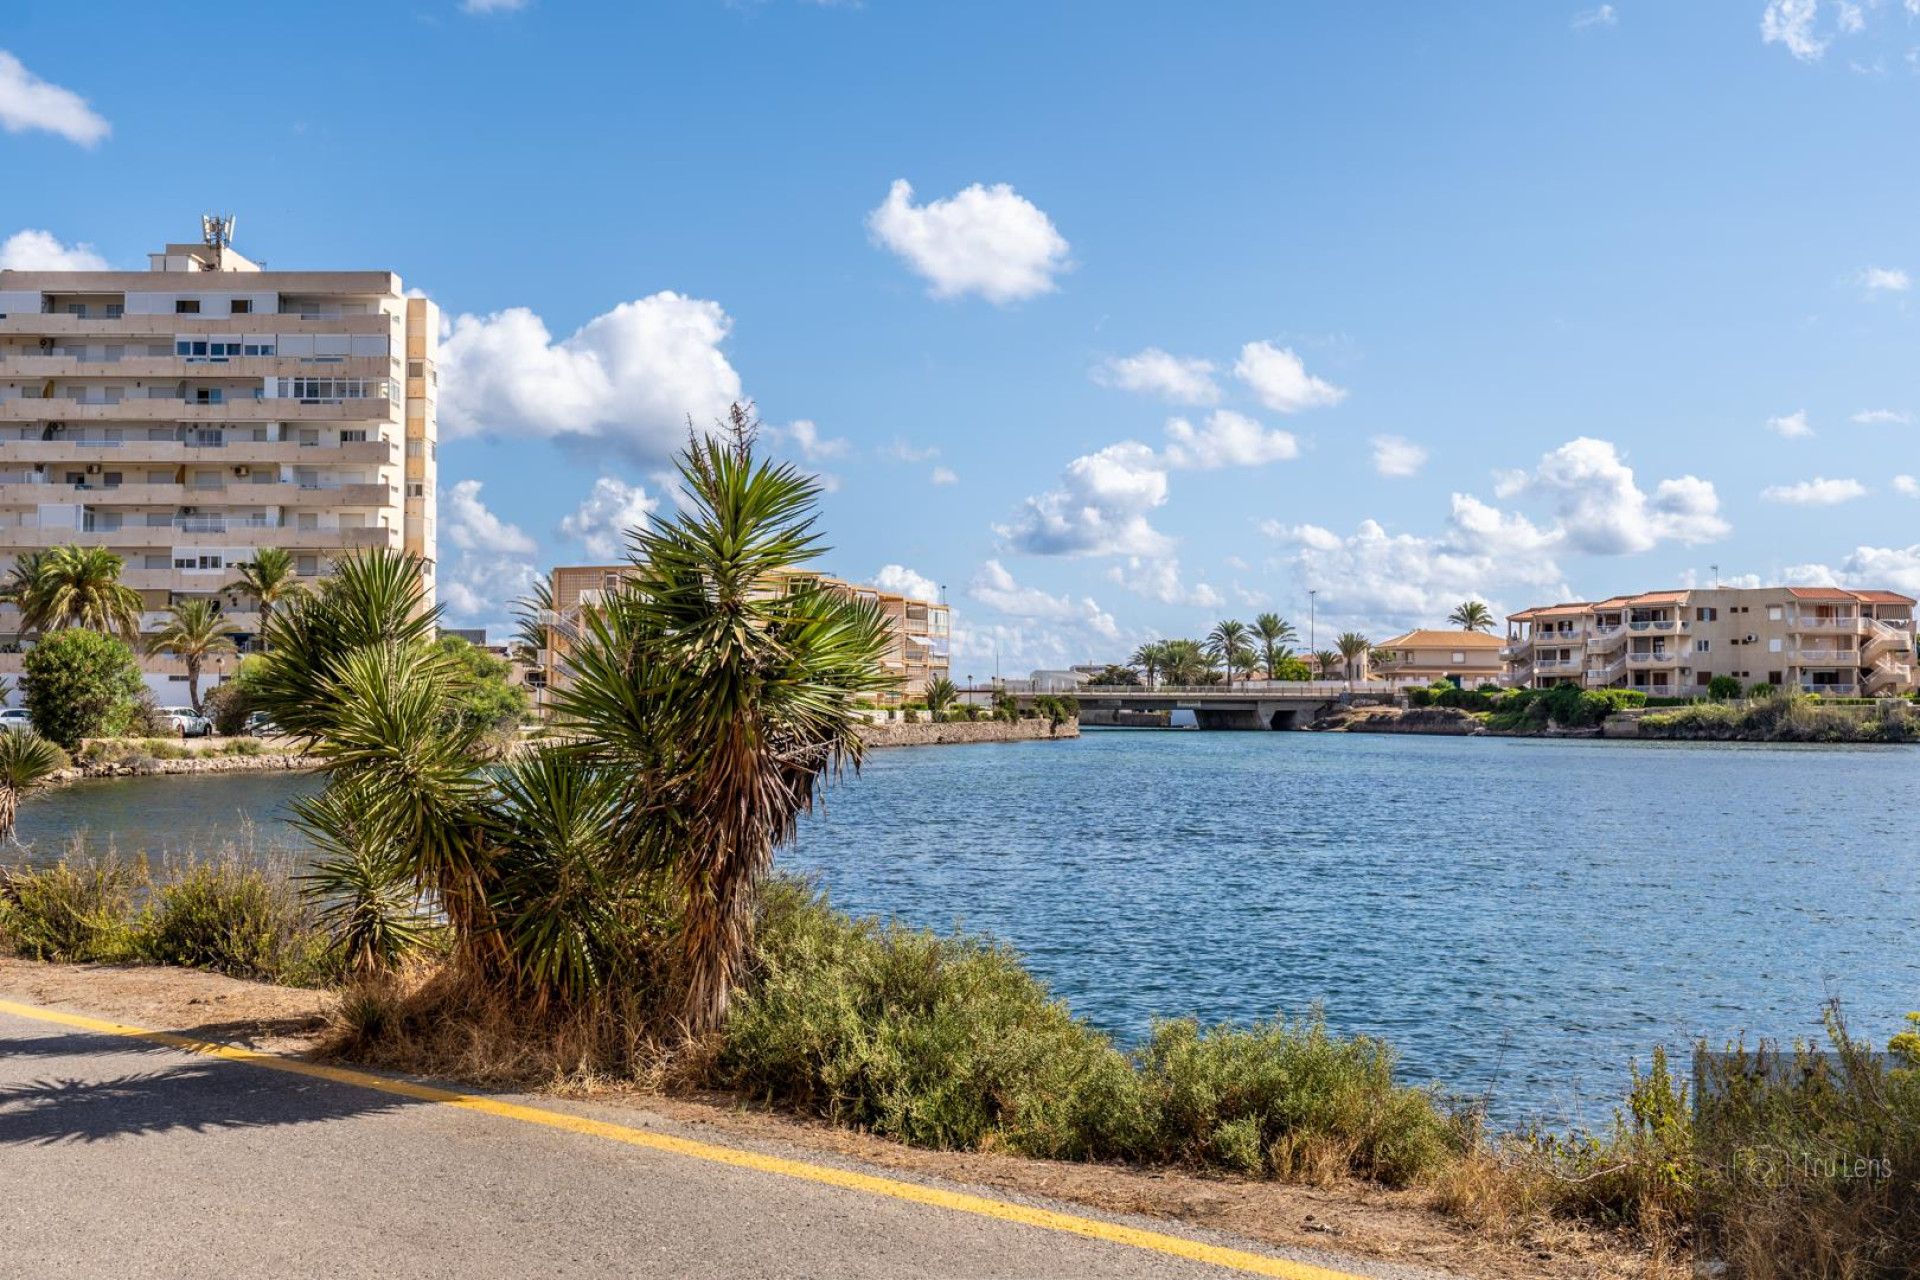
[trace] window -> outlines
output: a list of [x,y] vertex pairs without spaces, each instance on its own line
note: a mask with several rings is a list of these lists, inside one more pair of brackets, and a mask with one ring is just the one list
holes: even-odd
[[1465,660],[1465,656],[1464,652],[1453,652],[1451,659],[1452,663],[1457,664],[1464,664]]
[[105,308],[107,319],[119,319],[123,317],[124,313],[124,304],[116,303],[108,303]]
[[424,376],[424,362],[420,361],[409,361],[407,367],[407,376],[410,378],[419,378]]
[[251,299],[234,299],[231,303],[231,314],[251,314]]
[[200,310],[200,302],[196,299],[178,299],[175,303],[175,314],[198,314]]
[[426,496],[424,482],[410,481],[407,485],[407,498],[422,498]]
[[367,439],[367,432],[363,429],[343,429],[340,433],[340,440],[342,444],[351,443],[364,443]]
[[1694,648],[1696,652],[1706,652],[1710,651],[1710,641],[1706,639],[1696,639],[1694,642]]
[[1783,672],[1776,670],[1768,672],[1768,682],[1775,685],[1783,684]]
[[1767,616],[1769,621],[1781,621],[1783,617],[1783,610],[1782,606],[1776,605],[1769,605],[1767,611]]
[[1717,609],[1712,607],[1701,607],[1696,609],[1696,621],[1703,622],[1717,620]]
[[1712,678],[1712,672],[1703,669],[1698,672],[1696,678],[1696,682],[1700,685],[1710,685]]
[[1782,652],[1783,648],[1783,643],[1781,639],[1776,637],[1768,639],[1768,651],[1775,653]]

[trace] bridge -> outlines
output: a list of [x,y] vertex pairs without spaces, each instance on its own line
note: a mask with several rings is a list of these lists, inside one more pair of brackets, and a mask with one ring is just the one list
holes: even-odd
[[[1087,686],[1053,693],[1070,693],[1080,703],[1082,724],[1098,726],[1129,723],[1124,713],[1192,711],[1200,729],[1274,730],[1306,728],[1314,719],[1343,705],[1390,703],[1402,689],[1422,683],[1374,681],[1348,683],[1337,681],[1254,681],[1225,685],[1181,687]],[[1028,704],[1048,691],[1016,692],[1023,704]]]

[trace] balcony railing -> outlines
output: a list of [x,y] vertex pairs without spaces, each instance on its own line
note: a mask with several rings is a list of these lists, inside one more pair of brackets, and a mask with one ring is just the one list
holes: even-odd
[[1818,684],[1809,682],[1802,682],[1801,688],[1804,693],[1840,697],[1856,696],[1859,687],[1853,683]]
[[1668,665],[1677,664],[1681,656],[1678,649],[1668,650],[1663,649],[1640,652],[1629,652],[1626,656],[1629,663],[1638,666]]

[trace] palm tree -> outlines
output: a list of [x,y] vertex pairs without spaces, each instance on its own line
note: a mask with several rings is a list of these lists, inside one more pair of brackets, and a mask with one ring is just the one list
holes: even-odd
[[35,567],[32,583],[26,587],[21,606],[20,630],[43,632],[78,625],[133,640],[138,634],[142,602],[138,593],[118,581],[124,566],[123,558],[104,548],[67,545],[50,549]]
[[30,730],[0,733],[0,841],[14,841],[18,808],[22,798],[46,785],[53,774],[68,763],[65,755],[58,746]]
[[199,681],[204,660],[211,654],[234,651],[234,627],[219,615],[216,602],[208,597],[180,601],[170,608],[171,621],[148,640],[149,652],[170,652],[184,662],[187,677],[189,701],[197,715],[200,711]]
[[1154,641],[1140,645],[1135,651],[1130,660],[1130,664],[1142,670],[1148,687],[1154,687],[1156,674],[1165,671],[1166,641]]
[[1290,645],[1298,640],[1297,633],[1291,624],[1275,613],[1265,612],[1256,617],[1253,626],[1253,632],[1260,642],[1267,680],[1271,681],[1277,678],[1275,673],[1280,662],[1291,655]]
[[1208,652],[1226,668],[1226,678],[1230,688],[1235,672],[1235,660],[1240,650],[1246,647],[1249,631],[1245,624],[1236,620],[1223,620],[1209,633],[1206,643]]
[[1262,661],[1262,654],[1251,646],[1243,646],[1235,651],[1229,664],[1229,677],[1236,669],[1241,674],[1243,681],[1249,681],[1253,672],[1259,669]]
[[1330,650],[1315,651],[1312,655],[1313,664],[1322,678],[1330,678],[1340,669],[1342,660],[1340,653]]
[[285,602],[304,591],[306,586],[298,579],[295,561],[286,549],[277,547],[257,548],[252,561],[238,562],[232,565],[238,576],[226,589],[250,595],[257,601],[262,636],[266,632],[274,606]]
[[1486,604],[1478,600],[1467,600],[1458,605],[1448,616],[1447,621],[1460,629],[1472,631],[1491,631],[1495,624],[1494,617]]
[[1206,671],[1211,669],[1210,660],[1205,650],[1198,642],[1188,639],[1161,641],[1162,657],[1162,671],[1168,684],[1179,686],[1197,684]]
[[545,660],[544,655],[550,646],[550,632],[553,604],[551,579],[543,577],[535,580],[525,596],[516,602],[513,610],[516,626],[513,643],[520,650],[522,662],[534,667],[541,666]]
[[1345,677],[1350,690],[1353,684],[1357,667],[1362,663],[1371,646],[1369,641],[1362,633],[1346,632],[1337,637],[1336,646],[1345,670]]
[[947,709],[957,701],[959,694],[957,687],[947,677],[939,677],[932,681],[925,690],[924,699],[934,721],[939,722],[946,718]]
[[0,602],[11,603],[23,611],[37,583],[43,566],[50,552],[45,550],[32,550],[19,553],[4,582],[0,582]]

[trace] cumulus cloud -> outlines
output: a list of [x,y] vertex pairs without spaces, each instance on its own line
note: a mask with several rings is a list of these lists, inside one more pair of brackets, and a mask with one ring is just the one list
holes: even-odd
[[461,10],[467,14],[482,15],[516,12],[526,7],[528,0],[461,0]]
[[1503,496],[1528,495],[1551,503],[1566,543],[1576,550],[1609,555],[1642,552],[1668,540],[1692,544],[1724,537],[1730,527],[1718,514],[1718,496],[1711,482],[1690,475],[1660,481],[1650,495],[1639,487],[1632,471],[1611,442],[1581,436],[1546,454],[1534,470],[1504,476],[1497,491]]
[[460,549],[502,554],[533,554],[537,548],[535,541],[517,526],[502,520],[487,507],[480,496],[484,482],[469,479],[456,482],[446,493],[442,531],[452,545]]
[[1012,549],[1034,555],[1164,554],[1171,544],[1148,522],[1147,513],[1167,501],[1168,481],[1165,465],[1149,446],[1127,440],[1069,462],[1057,488],[1027,499],[1010,523],[995,528]]
[[929,578],[905,566],[889,563],[873,574],[868,584],[880,591],[894,593],[929,601],[939,601],[941,592],[939,585]]
[[1833,585],[1859,590],[1895,590],[1909,595],[1920,596],[1920,543],[1905,548],[1860,546],[1838,565],[1812,564],[1789,566],[1785,571],[1788,581],[1808,585]]
[[1810,480],[1788,485],[1769,486],[1760,493],[1762,499],[1775,503],[1822,506],[1838,504],[1865,496],[1869,490],[1854,479],[1829,479],[1817,477]]
[[977,183],[947,198],[914,205],[912,184],[902,179],[894,181],[884,202],[868,215],[867,224],[875,242],[899,256],[929,283],[932,297],[947,299],[973,293],[1002,305],[1055,290],[1055,277],[1068,268],[1070,247],[1044,212],[1003,183],[989,187]]
[[959,475],[950,468],[943,465],[933,467],[930,478],[933,485],[938,486],[956,485],[959,481]]
[[1859,425],[1910,425],[1914,420],[1910,413],[1885,409],[1861,410],[1853,415],[1850,421]]
[[902,437],[897,436],[881,451],[885,456],[907,463],[915,463],[928,460],[940,456],[941,450],[936,446],[921,447],[912,445]]
[[1212,608],[1224,603],[1223,597],[1205,582],[1189,582],[1174,557],[1129,557],[1125,565],[1116,565],[1107,572],[1108,579],[1134,593],[1164,604]]
[[1870,266],[1863,270],[1860,277],[1861,284],[1871,292],[1905,292],[1911,288],[1911,279],[1904,269]]
[[659,507],[659,499],[648,495],[642,486],[630,484],[616,477],[602,475],[595,482],[587,497],[574,512],[562,518],[560,528],[562,533],[581,542],[588,555],[597,560],[606,561],[619,557],[627,544],[627,532],[646,525],[647,519]]
[[1580,12],[1575,15],[1570,24],[1573,31],[1582,32],[1613,27],[1618,24],[1618,16],[1612,4],[1601,4],[1597,8]]
[[1302,360],[1289,348],[1279,348],[1266,341],[1245,343],[1233,371],[1269,409],[1284,413],[1293,413],[1313,408],[1337,405],[1347,396],[1346,390],[1307,373]]
[[564,340],[555,342],[541,318],[526,308],[512,308],[485,316],[461,315],[452,321],[440,355],[440,424],[445,438],[490,434],[513,438],[542,437],[578,442],[603,441],[642,463],[659,463],[684,441],[689,420],[703,429],[742,397],[740,378],[720,348],[732,325],[719,303],[663,292],[622,304],[592,320]]
[[90,107],[85,99],[70,90],[43,80],[31,72],[11,53],[0,49],[0,128],[15,134],[35,130],[50,132],[86,148],[92,148],[111,133],[111,125]]
[[1207,470],[1228,467],[1253,467],[1298,458],[1300,451],[1296,437],[1284,431],[1265,429],[1258,421],[1233,411],[1219,410],[1209,415],[1202,430],[1183,418],[1170,419],[1165,428],[1168,442],[1163,454],[1167,465],[1176,469]]
[[1804,438],[1813,436],[1814,432],[1809,423],[1805,409],[1786,415],[1767,418],[1765,425],[1767,429],[1785,438]]
[[1194,405],[1210,405],[1218,402],[1222,393],[1213,378],[1214,366],[1210,361],[1197,358],[1178,357],[1157,348],[1150,347],[1134,355],[1109,358],[1093,369],[1091,376],[1100,384],[1134,392],[1155,395],[1172,403]]
[[799,419],[783,427],[770,429],[777,438],[790,442],[806,461],[821,461],[845,456],[850,451],[850,443],[844,437],[822,438],[815,422],[805,419]]
[[1818,36],[1814,31],[1818,6],[1817,0],[1770,0],[1762,14],[1761,29],[1763,43],[1783,45],[1794,57],[1803,61],[1818,61],[1823,55],[1831,39]]
[[980,566],[967,590],[970,597],[1002,613],[1018,619],[1075,622],[1104,637],[1113,638],[1119,634],[1114,618],[1089,597],[1054,596],[1040,589],[1020,584],[997,559],[990,559]]
[[1370,438],[1373,466],[1379,475],[1390,478],[1406,478],[1415,475],[1428,461],[1429,455],[1426,449],[1403,437],[1395,435],[1379,435]]
[[1891,485],[1895,492],[1908,497],[1920,497],[1920,481],[1911,475],[1901,474],[1893,477]]
[[0,242],[0,270],[39,271],[93,271],[106,270],[109,263],[88,244],[78,242],[70,246],[62,244],[54,235],[44,230],[24,229]]

